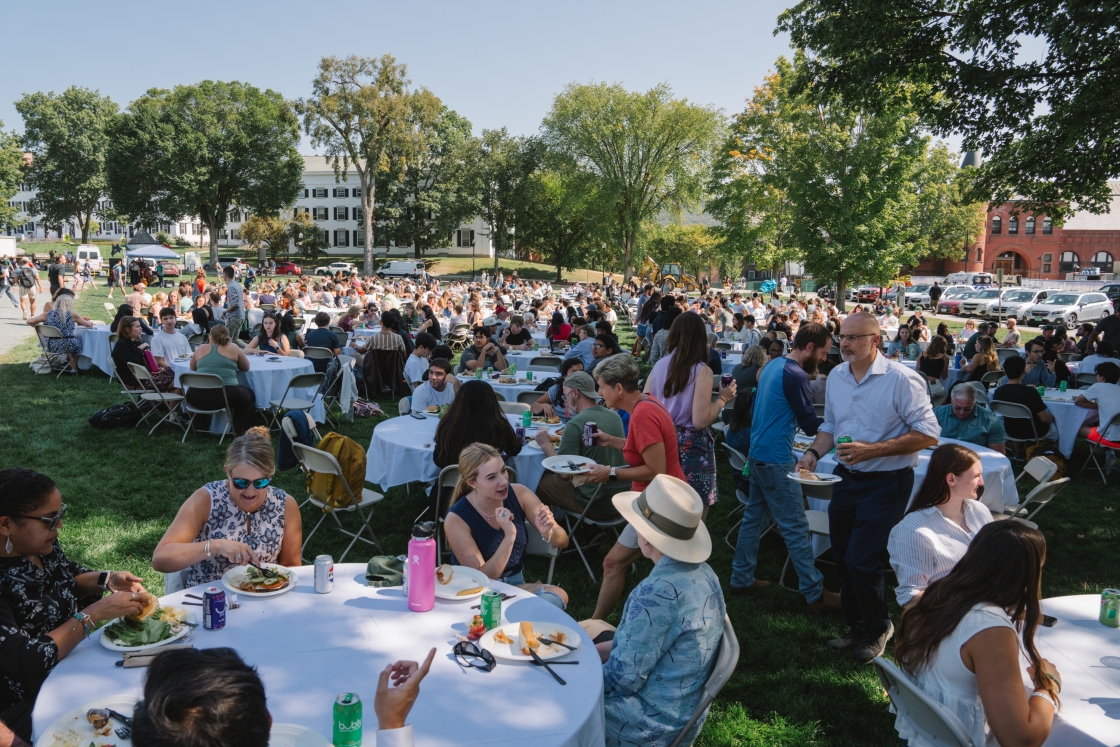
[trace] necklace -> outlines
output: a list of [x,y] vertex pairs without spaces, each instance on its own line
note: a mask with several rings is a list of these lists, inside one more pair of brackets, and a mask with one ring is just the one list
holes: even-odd
[[485,514],[471,496],[467,498],[471,504],[482,517],[489,519],[494,519],[496,516],[497,510],[492,514]]

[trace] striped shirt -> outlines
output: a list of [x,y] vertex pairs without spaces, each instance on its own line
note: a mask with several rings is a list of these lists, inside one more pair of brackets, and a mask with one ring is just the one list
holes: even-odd
[[990,509],[978,500],[964,500],[966,530],[955,522],[945,517],[936,506],[908,513],[891,531],[888,543],[891,564],[896,573],[898,583],[895,593],[899,605],[904,605],[934,582],[948,574],[965,554],[971,541],[983,526],[994,521]]

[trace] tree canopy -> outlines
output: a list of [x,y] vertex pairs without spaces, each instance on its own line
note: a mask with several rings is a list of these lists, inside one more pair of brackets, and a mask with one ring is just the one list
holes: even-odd
[[72,86],[61,94],[39,92],[25,95],[14,104],[24,120],[23,145],[34,157],[25,179],[36,192],[29,212],[41,214],[46,225],[59,226],[73,219],[79,227],[83,244],[88,242],[93,214],[106,189],[106,158],[109,145],[109,133],[118,112],[118,106],[110,98],[88,89]]
[[23,213],[22,209],[9,205],[9,201],[19,190],[19,185],[23,178],[23,160],[19,137],[13,132],[5,132],[2,127],[4,122],[0,121],[0,227],[14,227],[19,216]]
[[1075,207],[1099,212],[1107,210],[1110,196],[1106,180],[1120,176],[1120,31],[1115,3],[1059,3],[1035,0],[1010,4],[993,0],[803,0],[779,16],[778,30],[790,33],[792,44],[816,53],[806,64],[806,77],[824,97],[837,95],[855,106],[885,111],[903,82],[924,91],[914,102],[924,121],[941,135],[961,134],[967,147],[983,149],[986,159],[977,187],[1000,203],[1016,196],[1028,199],[1023,209],[1041,209],[1057,217]]
[[523,213],[527,206],[527,196],[532,175],[537,171],[544,156],[544,145],[536,138],[510,136],[505,127],[498,130],[484,130],[475,148],[473,157],[474,167],[471,172],[471,188],[478,196],[481,215],[489,226],[491,243],[494,253],[494,272],[498,269],[500,257],[511,252],[515,239],[514,231],[521,222]]
[[567,159],[552,158],[547,166],[531,174],[526,185],[524,208],[517,223],[517,238],[519,246],[539,250],[543,259],[555,265],[557,282],[561,281],[563,269],[571,270],[596,255],[595,249],[608,240],[612,216],[606,203],[597,192],[599,183],[595,176]]

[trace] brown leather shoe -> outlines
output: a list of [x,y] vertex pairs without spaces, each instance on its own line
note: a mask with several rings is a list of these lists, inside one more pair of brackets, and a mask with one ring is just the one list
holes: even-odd
[[841,608],[841,599],[839,594],[823,590],[820,598],[815,602],[808,604],[808,611],[815,613],[837,610]]
[[757,579],[751,586],[743,587],[729,586],[731,595],[740,596],[766,589],[772,586],[772,582]]
[[831,639],[826,642],[827,647],[834,650],[841,650],[849,648],[859,643],[862,639],[862,634],[859,634],[852,630],[850,630],[839,638]]

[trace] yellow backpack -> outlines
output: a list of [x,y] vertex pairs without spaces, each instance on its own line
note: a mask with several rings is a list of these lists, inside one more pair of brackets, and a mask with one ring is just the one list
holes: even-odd
[[[360,500],[365,481],[366,465],[366,453],[358,443],[351,439],[335,432],[330,432],[318,443],[317,448],[333,455],[341,467],[347,484],[356,499]],[[331,474],[308,472],[305,482],[308,493],[324,504],[323,512],[328,513],[336,508],[345,508],[352,503],[344,485]]]

